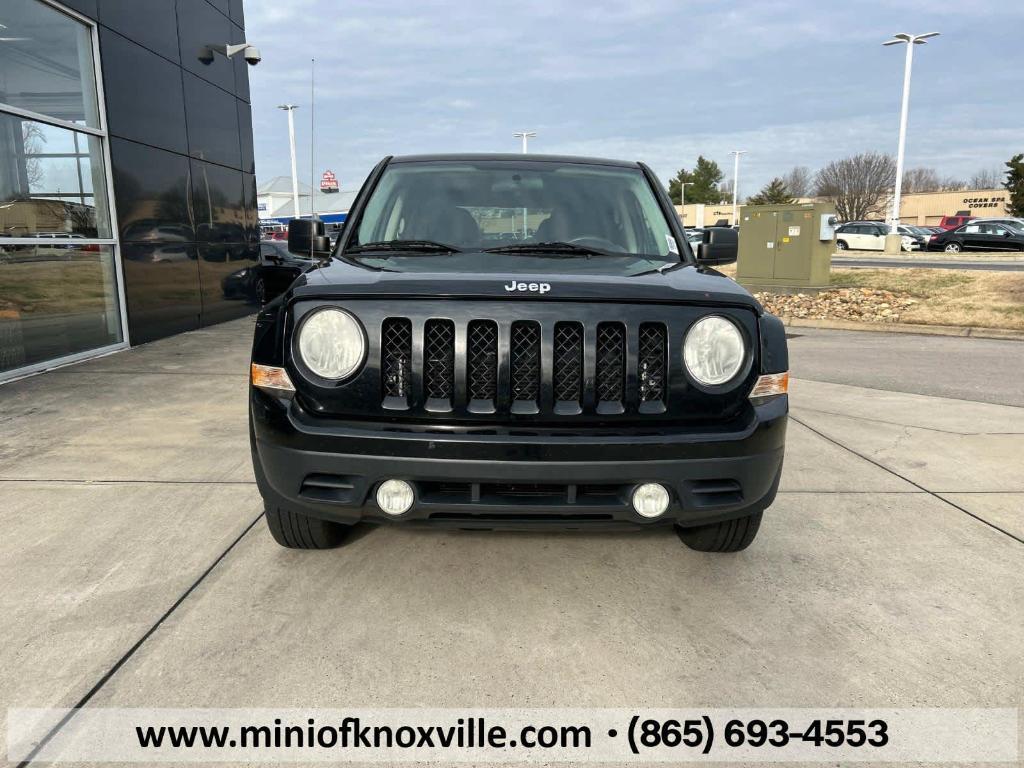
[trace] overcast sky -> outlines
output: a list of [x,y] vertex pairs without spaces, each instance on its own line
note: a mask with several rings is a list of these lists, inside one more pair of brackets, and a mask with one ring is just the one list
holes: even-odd
[[513,130],[536,130],[530,151],[644,160],[666,181],[680,166],[691,167],[699,153],[717,161],[731,178],[731,149],[745,149],[739,186],[743,196],[798,164],[814,169],[829,160],[871,149],[895,154],[905,48],[880,44],[895,32],[941,31],[942,36],[916,48],[906,165],[934,167],[940,175],[966,178],[981,169],[997,169],[1014,153],[1024,151],[1024,45],[1024,3],[1019,0],[734,0],[622,0],[615,2],[420,0],[246,0],[247,39],[261,48],[264,62],[250,70],[257,172],[260,180],[289,173],[286,117],[275,106],[287,100],[302,106],[296,113],[301,178],[309,180],[309,58],[317,57],[316,171],[335,170],[344,191],[358,187],[374,164],[385,155],[453,151],[519,151]]

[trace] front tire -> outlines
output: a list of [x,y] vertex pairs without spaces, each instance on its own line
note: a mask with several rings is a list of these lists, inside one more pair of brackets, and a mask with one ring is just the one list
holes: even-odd
[[848,244],[843,240],[838,240],[836,246],[837,244],[837,249],[842,251],[848,249]]
[[701,526],[687,528],[677,527],[676,531],[682,542],[689,548],[696,551],[720,553],[737,552],[744,550],[754,541],[760,525],[763,513],[759,512],[749,516]]
[[352,526],[311,517],[276,506],[266,505],[265,515],[268,526],[275,541],[282,546],[292,549],[321,550],[335,548],[341,544]]
[[960,244],[955,242],[950,242],[944,247],[944,251],[947,253],[957,254],[961,252],[962,248]]

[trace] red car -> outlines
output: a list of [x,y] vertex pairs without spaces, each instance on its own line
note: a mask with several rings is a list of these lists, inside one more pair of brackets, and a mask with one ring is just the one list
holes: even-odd
[[943,216],[939,224],[940,227],[945,230],[953,230],[978,217],[971,216],[966,212],[958,212],[958,214],[953,216]]

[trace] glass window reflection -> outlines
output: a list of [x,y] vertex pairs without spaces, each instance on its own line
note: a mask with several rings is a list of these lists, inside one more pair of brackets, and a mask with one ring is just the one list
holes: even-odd
[[41,234],[65,233],[90,238],[110,238],[111,231],[102,158],[101,140],[94,136],[29,120],[13,115],[0,113],[0,237],[31,237]]
[[95,128],[100,128],[90,27],[36,0],[4,0],[0,5],[0,90],[0,102],[68,122],[80,123]]
[[122,341],[112,247],[94,244],[69,244],[40,238],[40,244],[22,245],[0,244],[0,373],[50,360],[115,344]]

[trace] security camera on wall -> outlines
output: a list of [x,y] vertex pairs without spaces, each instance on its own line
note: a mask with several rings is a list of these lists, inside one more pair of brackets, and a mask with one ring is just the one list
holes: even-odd
[[202,47],[198,56],[198,60],[206,65],[212,64],[217,52],[230,59],[238,53],[242,53],[245,60],[251,67],[257,65],[262,59],[259,49],[246,43],[238,44],[213,44]]

